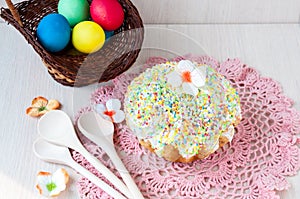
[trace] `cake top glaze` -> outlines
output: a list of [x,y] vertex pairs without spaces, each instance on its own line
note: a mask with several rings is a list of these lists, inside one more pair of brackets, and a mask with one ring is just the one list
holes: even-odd
[[134,79],[129,86],[125,96],[124,107],[127,123],[139,139],[150,142],[152,147],[159,156],[166,145],[173,145],[185,159],[198,154],[199,150],[204,149],[213,151],[217,149],[218,140],[221,135],[233,130],[233,126],[238,123],[241,118],[240,100],[237,92],[230,84],[230,82],[212,68],[206,65],[191,62],[186,60],[179,62],[169,62],[157,65],[147,70],[139,76]]

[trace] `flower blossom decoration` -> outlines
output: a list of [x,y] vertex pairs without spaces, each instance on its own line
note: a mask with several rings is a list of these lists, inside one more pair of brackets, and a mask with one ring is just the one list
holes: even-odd
[[36,187],[41,195],[49,197],[49,196],[52,197],[58,196],[60,193],[66,189],[66,184],[68,183],[69,179],[69,175],[65,169],[61,168],[62,169],[58,169],[55,173],[52,174],[48,172],[44,172],[42,171],[38,173],[37,179],[37,183]]
[[38,96],[32,100],[31,106],[26,109],[26,114],[27,114],[33,117],[38,117],[52,110],[58,109],[60,107],[60,103],[56,100],[52,99],[48,101],[47,99],[41,96]]
[[181,60],[178,64],[173,72],[169,73],[166,77],[169,84],[176,88],[182,88],[182,92],[195,96],[199,93],[199,89],[197,89],[205,85],[206,79],[206,67],[204,66],[200,67],[196,67],[191,61],[187,60]]
[[111,99],[106,102],[106,105],[102,104],[97,104],[96,107],[96,112],[100,114],[102,117],[115,123],[121,123],[125,118],[125,114],[121,109],[120,111],[121,106],[121,102],[117,99]]

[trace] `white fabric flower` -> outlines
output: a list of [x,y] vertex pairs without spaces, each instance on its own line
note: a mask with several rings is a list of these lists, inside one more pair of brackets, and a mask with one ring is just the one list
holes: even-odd
[[196,96],[199,91],[198,87],[199,88],[205,85],[206,77],[206,67],[196,67],[191,61],[187,60],[183,60],[179,62],[174,71],[170,73],[166,76],[169,84],[176,88],[181,87],[184,93],[185,93]]
[[37,179],[37,183],[36,187],[41,195],[49,197],[49,196],[52,197],[58,196],[60,193],[66,189],[66,184],[67,184],[69,180],[69,176],[65,169],[61,168],[62,169],[58,169],[53,175],[51,173],[42,171],[38,173]]
[[111,99],[106,102],[106,105],[102,104],[97,104],[96,107],[96,112],[98,112],[102,117],[115,123],[120,123],[125,119],[125,115],[123,111],[119,109],[121,108],[121,102],[117,99]]

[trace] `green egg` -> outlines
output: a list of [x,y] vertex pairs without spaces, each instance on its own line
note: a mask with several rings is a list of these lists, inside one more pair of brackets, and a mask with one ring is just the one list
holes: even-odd
[[58,7],[58,13],[64,16],[68,21],[71,27],[75,26],[78,23],[82,21],[88,20],[90,15],[89,12],[89,5],[87,1],[88,0],[59,0]]

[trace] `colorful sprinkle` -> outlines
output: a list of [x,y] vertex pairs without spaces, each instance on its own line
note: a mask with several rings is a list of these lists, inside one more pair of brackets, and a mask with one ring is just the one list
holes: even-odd
[[167,75],[175,70],[177,62],[168,62],[165,64],[159,64],[149,69],[133,80],[128,88],[124,103],[124,109],[128,125],[139,138],[150,142],[152,147],[159,156],[165,144],[170,144],[174,146],[184,158],[188,158],[197,154],[203,149],[214,152],[216,143],[218,143],[219,137],[234,125],[240,121],[241,117],[240,100],[236,91],[224,77],[208,66],[194,63],[198,68],[206,67],[206,82],[204,86],[200,87],[196,96],[191,95],[184,93],[168,84]]

